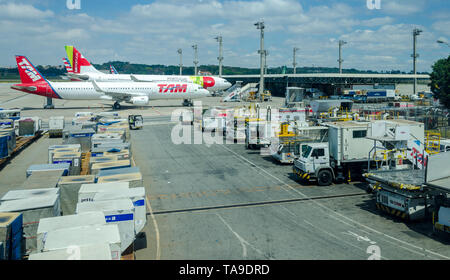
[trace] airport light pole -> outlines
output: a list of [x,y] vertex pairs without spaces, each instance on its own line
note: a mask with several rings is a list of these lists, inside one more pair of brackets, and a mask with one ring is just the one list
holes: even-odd
[[260,49],[258,52],[260,55],[260,76],[259,89],[258,94],[261,101],[264,89],[264,67],[265,69],[264,62],[264,58],[265,54],[264,47],[264,27],[265,29],[264,21],[261,21],[256,23],[253,25],[257,26],[257,29],[261,30],[260,41]]
[[219,45],[219,55],[218,59],[219,63],[219,77],[223,76],[222,75],[222,65],[223,57],[222,40],[222,36],[219,36],[214,38],[218,41]]
[[267,56],[269,55],[269,51],[268,50],[264,50],[264,68],[265,66],[264,71],[265,75],[267,75],[268,68],[267,63]]
[[296,58],[296,53],[299,49],[298,47],[294,47],[293,50],[293,73],[296,74],[296,65],[297,67]]
[[338,58],[339,66],[339,73],[342,74],[342,64],[344,60],[342,58],[342,46],[348,43],[342,40],[339,40],[339,60]]
[[180,59],[179,70],[179,74],[181,77],[182,73],[182,65],[183,67],[182,62],[182,50],[181,48],[177,50],[178,54],[180,54]]
[[194,73],[195,71],[194,75],[196,76],[198,75],[197,71],[198,59],[198,48],[197,44],[193,45],[192,47],[194,50],[194,62],[193,60],[194,66]]
[[413,59],[413,69],[414,79],[413,94],[416,95],[417,87],[416,68],[416,62],[419,55],[416,51],[417,37],[423,31],[417,28],[414,28],[413,31],[413,53],[411,56]]

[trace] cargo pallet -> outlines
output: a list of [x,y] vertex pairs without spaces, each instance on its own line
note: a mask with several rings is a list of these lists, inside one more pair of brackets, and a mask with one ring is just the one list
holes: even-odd
[[38,139],[45,133],[41,133],[41,131],[39,131],[33,136],[17,136],[16,139],[16,146],[10,155],[7,157],[0,159],[0,170],[4,167],[6,163],[7,163],[13,158],[17,155],[25,148]]

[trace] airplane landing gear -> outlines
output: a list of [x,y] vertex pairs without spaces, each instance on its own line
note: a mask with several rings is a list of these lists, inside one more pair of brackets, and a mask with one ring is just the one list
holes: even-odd
[[120,103],[116,101],[113,106],[113,109],[118,110],[122,107],[121,106]]
[[54,109],[54,106],[52,102],[52,98],[48,97],[47,96],[46,104],[44,104],[44,109]]
[[193,106],[193,102],[192,99],[184,99],[183,103],[181,104],[184,106],[190,107]]

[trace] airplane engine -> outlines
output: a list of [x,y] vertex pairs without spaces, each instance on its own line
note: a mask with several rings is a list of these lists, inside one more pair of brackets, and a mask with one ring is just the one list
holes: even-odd
[[130,99],[130,103],[132,103],[134,105],[147,105],[149,102],[149,97],[147,96],[135,96]]

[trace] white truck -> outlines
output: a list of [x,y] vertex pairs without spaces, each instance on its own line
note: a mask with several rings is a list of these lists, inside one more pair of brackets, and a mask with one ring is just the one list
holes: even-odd
[[[388,133],[394,133],[408,132],[408,137],[399,138],[399,140],[407,142],[408,147],[418,142],[423,144],[424,134],[424,128],[422,123],[403,120],[389,120],[387,121],[355,121],[333,122],[323,124],[328,127],[328,143],[309,143],[301,149],[303,151],[301,155],[294,163],[293,171],[299,178],[308,180],[317,179],[318,185],[324,186],[329,185],[334,181],[340,183],[349,178],[360,177],[369,168],[376,168],[376,160],[380,160],[384,156],[381,151],[387,151],[393,147],[385,146],[390,141],[384,141],[381,136],[379,141],[367,137],[374,135],[376,130],[372,132],[371,128],[377,128],[382,126],[376,124],[383,123],[382,127]],[[378,149],[379,153],[375,154],[374,149],[375,144],[382,149]],[[399,141],[394,136],[392,141]],[[406,125],[409,129],[404,129]]]
[[333,181],[342,182],[346,179],[348,174],[357,172],[362,173],[362,168],[367,167],[368,155],[373,146],[373,140],[366,138],[369,125],[369,122],[346,121],[347,122],[337,122],[327,123],[328,129],[328,142],[320,143],[311,143],[303,144],[301,149],[302,153],[298,159],[294,161],[293,172],[301,179],[309,180],[316,179],[319,186],[324,186],[330,185]]

